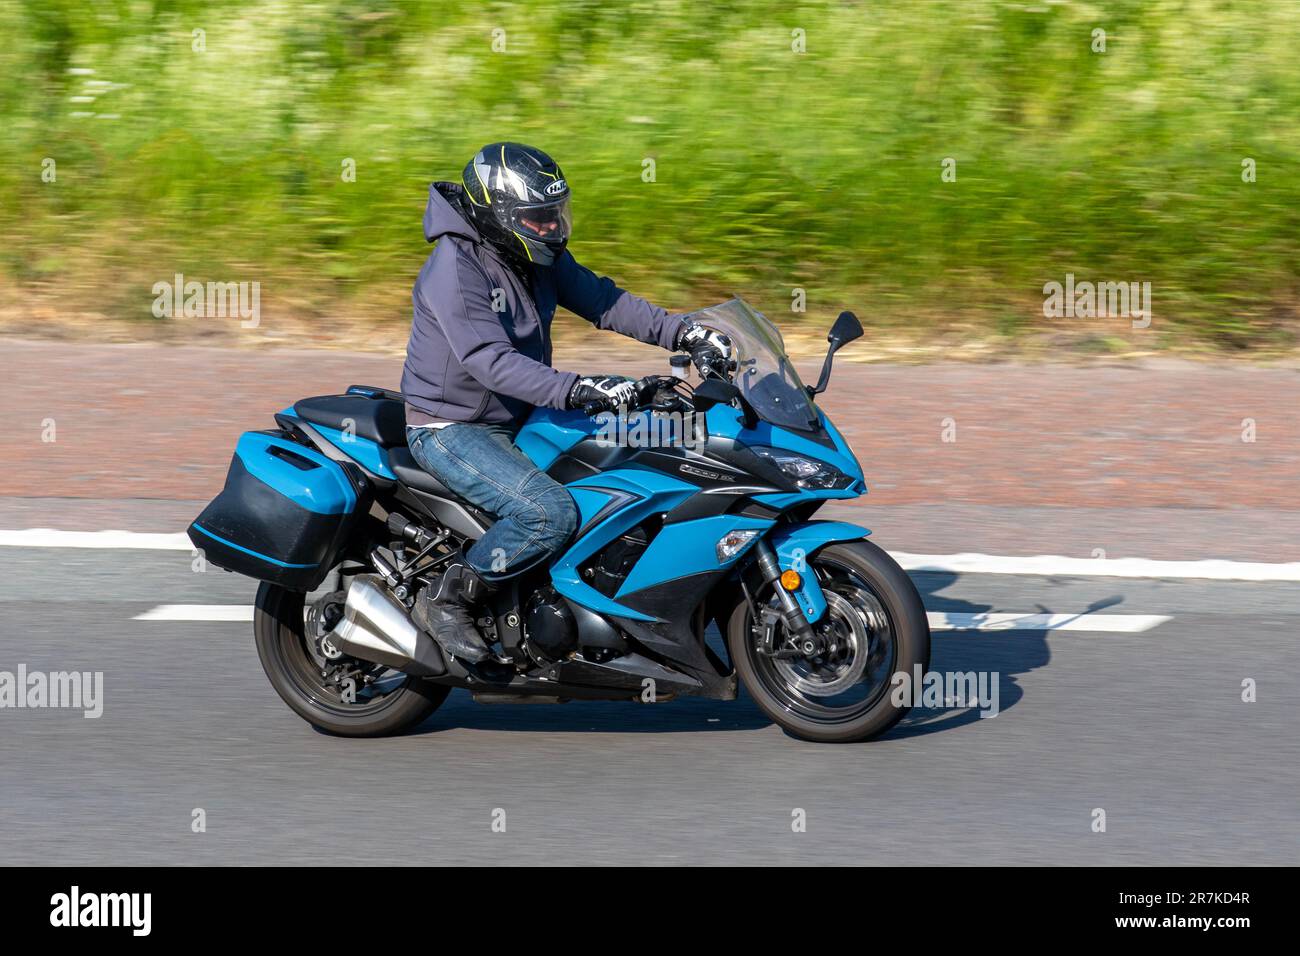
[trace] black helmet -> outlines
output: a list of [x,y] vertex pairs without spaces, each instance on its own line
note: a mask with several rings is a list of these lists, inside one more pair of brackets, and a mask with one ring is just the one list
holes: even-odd
[[570,191],[558,165],[542,151],[522,144],[505,142],[491,144],[482,148],[465,168],[462,178],[468,204],[467,212],[481,235],[499,251],[512,258],[541,265],[552,265],[564,251],[571,231]]

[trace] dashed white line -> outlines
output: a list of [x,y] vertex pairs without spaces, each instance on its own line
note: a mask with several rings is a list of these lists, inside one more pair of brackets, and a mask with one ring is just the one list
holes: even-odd
[[972,553],[945,555],[926,555],[890,551],[891,556],[906,570],[977,574],[1037,576],[1203,579],[1249,581],[1300,581],[1300,562],[1278,563],[1242,562],[1218,559],[1187,561],[1157,560],[1141,558],[1077,558],[1055,555],[1023,556],[1003,556]]
[[167,604],[155,607],[150,610],[135,616],[132,620],[149,621],[172,621],[250,622],[254,620],[253,606],[232,605]]
[[0,530],[0,546],[39,548],[128,549],[133,550],[193,550],[193,545],[185,533],[145,533],[113,530],[95,531],[70,531],[36,528],[20,530]]

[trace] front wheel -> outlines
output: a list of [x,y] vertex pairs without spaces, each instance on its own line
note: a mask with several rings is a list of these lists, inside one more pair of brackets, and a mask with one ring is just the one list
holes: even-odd
[[[897,672],[911,673],[918,664],[923,672],[929,665],[930,632],[922,601],[908,575],[883,550],[866,540],[827,546],[808,559],[806,573],[815,573],[827,598],[827,611],[814,627],[819,640],[815,656],[798,654],[780,624],[776,627],[775,654],[764,652],[761,622],[755,621],[747,601],[738,605],[727,622],[727,647],[743,684],[763,712],[793,736],[816,742],[855,742],[879,736],[900,720],[910,709],[891,700],[891,678]],[[759,605],[779,606],[772,584],[755,596]]]
[[286,704],[316,728],[338,736],[369,737],[396,734],[419,724],[445,700],[450,689],[376,664],[345,656],[329,642],[329,633],[341,616],[345,594],[343,590],[328,591],[313,600],[302,594],[263,582],[259,589],[255,603],[254,634],[259,657],[269,680]]

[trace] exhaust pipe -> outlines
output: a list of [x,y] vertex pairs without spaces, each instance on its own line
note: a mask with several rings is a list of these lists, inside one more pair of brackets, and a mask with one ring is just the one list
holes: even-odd
[[431,638],[416,627],[404,606],[389,593],[379,575],[367,574],[354,577],[347,593],[343,617],[330,635],[331,642],[341,651],[359,659],[385,665],[415,676],[441,676],[447,671],[439,648]]

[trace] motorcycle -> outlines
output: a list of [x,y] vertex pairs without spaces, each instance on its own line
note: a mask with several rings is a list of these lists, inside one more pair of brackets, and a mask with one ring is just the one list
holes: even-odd
[[[687,317],[730,338],[734,353],[701,361],[696,385],[688,382],[690,358],[675,354],[672,373],[641,378],[629,407],[533,411],[514,439],[520,451],[570,491],[580,512],[579,529],[560,554],[509,579],[484,607],[477,624],[500,659],[474,664],[444,653],[409,615],[421,588],[436,587],[446,561],[484,534],[494,518],[459,498],[417,465],[406,446],[403,396],[380,387],[352,386],[345,393],[304,399],[274,416],[277,427],[240,436],[223,489],[189,527],[189,537],[210,563],[261,580],[255,603],[254,641],[269,681],[288,706],[320,730],[343,736],[392,735],[421,723],[458,686],[481,702],[615,700],[659,703],[686,696],[734,701],[740,683],[765,714],[795,738],[824,742],[859,741],[879,736],[909,709],[889,693],[892,676],[929,666],[930,634],[921,599],[907,574],[855,524],[812,518],[825,501],[857,498],[867,491],[857,458],[814,399],[828,387],[835,352],[864,333],[853,313],[842,312],[828,335],[829,347],[816,386],[802,384],[776,327],[742,300],[734,299]],[[706,638],[712,623],[721,637],[716,650]]]

